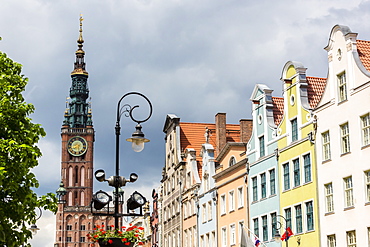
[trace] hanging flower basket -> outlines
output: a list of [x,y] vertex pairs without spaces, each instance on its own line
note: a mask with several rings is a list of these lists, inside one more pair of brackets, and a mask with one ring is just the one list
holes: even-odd
[[98,242],[100,247],[133,247],[135,243],[130,242],[126,242],[124,243],[121,238],[109,238],[108,240],[104,239],[99,239]]
[[113,230],[108,229],[103,225],[101,226],[97,225],[93,232],[88,233],[87,236],[88,240],[94,243],[98,243],[100,247],[132,247],[136,245],[143,245],[145,241],[144,234],[144,228],[142,227],[133,226],[131,223],[128,227],[124,226],[119,230],[114,228],[114,224],[109,227]]

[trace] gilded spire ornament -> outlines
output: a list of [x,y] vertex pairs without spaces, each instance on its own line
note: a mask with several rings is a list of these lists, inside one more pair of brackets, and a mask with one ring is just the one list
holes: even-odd
[[82,34],[83,31],[82,26],[82,21],[84,20],[81,13],[79,20],[80,22],[79,37],[77,41],[78,45],[78,49],[76,52],[76,61],[74,65],[74,69],[72,73],[70,74],[81,74],[88,75],[88,73],[85,69],[85,65],[84,58],[85,53],[83,49],[83,44],[84,42]]

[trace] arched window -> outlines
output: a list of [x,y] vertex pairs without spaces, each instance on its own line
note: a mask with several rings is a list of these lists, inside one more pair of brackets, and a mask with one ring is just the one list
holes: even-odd
[[236,160],[234,156],[232,156],[229,161],[229,166],[232,166],[236,164]]
[[81,167],[81,173],[80,171],[81,176],[80,180],[81,182],[81,186],[85,186],[85,167]]
[[75,183],[78,183],[78,168],[76,165],[75,170]]
[[70,166],[68,170],[68,186],[72,187],[73,185],[73,168]]

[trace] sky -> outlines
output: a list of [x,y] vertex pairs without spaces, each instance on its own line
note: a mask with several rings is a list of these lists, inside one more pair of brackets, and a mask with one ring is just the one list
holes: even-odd
[[[114,174],[116,108],[118,100],[127,92],[135,91],[143,93],[152,101],[154,115],[142,125],[145,136],[151,140],[141,153],[134,153],[125,139],[131,136],[136,124],[128,118],[122,118],[120,174],[127,177],[134,171],[140,177],[134,184],[128,184],[125,188],[126,199],[135,189],[151,200],[151,190],[159,186],[165,158],[163,125],[167,114],[175,114],[184,122],[197,122],[214,123],[214,117],[219,112],[226,112],[228,123],[238,123],[240,119],[251,118],[251,94],[255,84],[265,84],[274,90],[273,96],[281,96],[281,72],[285,63],[292,60],[301,62],[306,67],[308,76],[327,77],[327,54],[323,48],[327,45],[330,32],[334,25],[339,24],[349,26],[353,32],[358,33],[358,39],[370,40],[370,1],[352,0],[297,0],[285,1],[261,0],[257,1],[239,0],[125,0],[62,0],[51,1],[43,0],[0,0],[0,50],[23,65],[23,74],[30,79],[24,95],[27,102],[35,105],[36,111],[31,116],[34,123],[40,123],[48,134],[38,143],[43,155],[34,171],[41,185],[36,191],[40,195],[57,190],[60,182],[61,126],[70,86],[79,28],[79,16],[83,14],[83,32],[86,68],[89,73],[88,83],[91,97],[95,134],[94,167],[105,169],[108,176]],[[41,230],[32,241],[33,247],[53,246],[55,238],[55,216],[45,211],[37,223]],[[131,97],[130,102],[141,105],[135,116],[144,118],[149,109],[139,97]],[[113,189],[106,184],[95,181],[94,191],[101,189],[109,191]]]

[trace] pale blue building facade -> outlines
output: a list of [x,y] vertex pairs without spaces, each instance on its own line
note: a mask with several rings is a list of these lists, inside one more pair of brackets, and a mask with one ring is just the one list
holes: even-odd
[[258,236],[259,240],[267,246],[280,246],[272,240],[275,234],[276,215],[279,214],[280,208],[278,169],[278,153],[276,137],[277,131],[277,124],[282,113],[283,103],[283,99],[272,97],[273,90],[262,84],[257,84],[255,87],[251,96],[252,106],[252,112],[253,126],[252,135],[247,145],[247,156],[248,160],[247,167],[249,171],[248,180],[250,220],[249,229],[252,233]]

